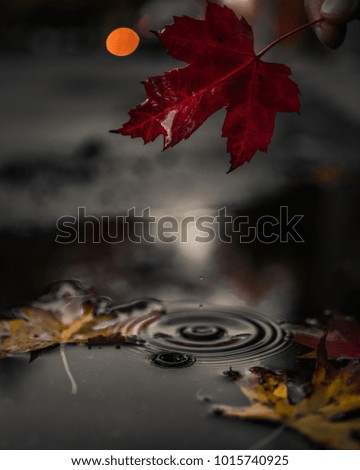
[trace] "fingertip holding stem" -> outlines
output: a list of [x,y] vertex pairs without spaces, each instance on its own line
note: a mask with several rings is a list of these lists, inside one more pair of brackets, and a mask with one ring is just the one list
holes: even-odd
[[345,38],[346,34],[346,29],[347,29],[345,24],[340,25],[336,25],[329,22],[325,19],[321,22],[317,23],[314,28],[315,29],[315,33],[321,42],[326,46],[332,49],[338,48],[343,42]]
[[360,4],[360,0],[325,0],[321,7],[321,14],[325,19],[334,24],[340,24],[353,20],[359,14]]

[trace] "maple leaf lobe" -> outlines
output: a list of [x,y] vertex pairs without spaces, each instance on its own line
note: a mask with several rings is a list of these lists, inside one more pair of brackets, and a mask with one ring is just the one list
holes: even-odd
[[158,33],[158,37],[171,56],[188,64],[182,68],[175,69],[160,76],[150,77],[144,84],[148,99],[129,112],[130,120],[120,129],[114,132],[133,137],[141,137],[147,144],[162,135],[164,139],[164,149],[172,147],[181,141],[188,138],[213,114],[224,107],[227,112],[222,133],[223,137],[227,138],[227,150],[231,155],[231,171],[253,158],[258,149],[266,153],[274,131],[275,118],[278,112],[300,112],[299,88],[290,78],[291,70],[284,65],[264,62],[254,53],[254,40],[252,28],[244,18],[239,19],[230,8],[209,3],[204,21],[188,17],[174,17],[174,23]]

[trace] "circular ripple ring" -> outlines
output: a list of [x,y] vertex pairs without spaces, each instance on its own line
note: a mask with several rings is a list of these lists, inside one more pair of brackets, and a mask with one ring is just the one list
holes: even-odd
[[[178,362],[182,362],[182,356],[196,358],[199,363],[245,363],[268,358],[284,350],[288,345],[285,334],[281,327],[267,316],[251,310],[214,307],[204,307],[200,309],[195,307],[183,306],[170,310],[156,321],[141,331],[140,336],[145,348],[151,354],[152,360],[156,365],[155,359],[161,356],[162,366],[169,359],[180,358]],[[173,357],[166,357],[166,353],[173,353]],[[175,364],[167,367],[176,366]]]

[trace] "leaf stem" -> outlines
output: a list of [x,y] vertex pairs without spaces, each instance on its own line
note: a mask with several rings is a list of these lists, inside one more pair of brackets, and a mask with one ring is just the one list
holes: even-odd
[[60,354],[64,367],[67,376],[68,376],[71,386],[71,393],[72,395],[76,395],[78,390],[77,384],[73,376],[68,363],[65,352],[65,345],[61,343],[60,348]]
[[321,18],[314,21],[305,24],[293,30],[278,38],[271,43],[256,55],[256,59],[259,59],[271,49],[279,43],[291,36],[305,29],[321,22],[325,19]]

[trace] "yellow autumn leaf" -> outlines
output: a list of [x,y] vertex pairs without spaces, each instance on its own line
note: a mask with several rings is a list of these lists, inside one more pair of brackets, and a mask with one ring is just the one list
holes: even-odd
[[160,302],[138,302],[118,307],[112,307],[108,299],[99,299],[92,297],[90,292],[77,283],[71,281],[61,284],[29,307],[18,308],[7,318],[0,319],[0,359],[11,355],[40,350],[57,344],[78,343],[136,343],[140,341],[138,336],[142,329],[158,319],[164,312]]
[[250,401],[250,405],[246,407],[239,407],[217,406],[215,410],[226,416],[240,419],[278,422],[299,432],[303,435],[327,448],[340,449],[360,449],[360,418],[359,414],[360,406],[360,365],[353,362],[339,369],[334,368],[326,359],[323,351],[318,351],[317,363],[308,392],[299,402],[294,404],[290,402],[287,384],[288,378],[285,372],[277,373],[261,368],[252,368],[250,376],[236,380],[237,385]]

